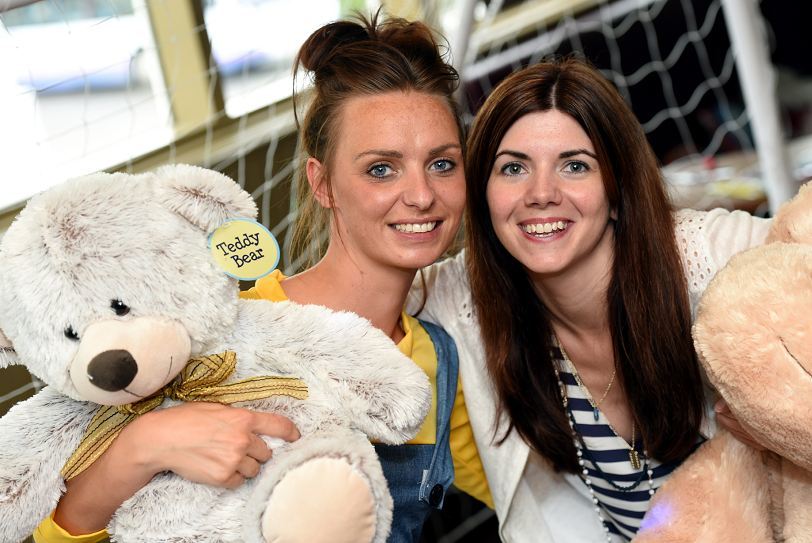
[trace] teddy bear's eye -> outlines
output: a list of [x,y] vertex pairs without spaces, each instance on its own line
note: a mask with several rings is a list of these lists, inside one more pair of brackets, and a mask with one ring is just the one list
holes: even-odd
[[120,300],[115,299],[111,301],[110,307],[114,310],[117,316],[125,316],[130,312],[130,308]]
[[78,334],[77,333],[72,327],[73,326],[68,326],[64,331],[64,335],[69,339],[70,339],[74,341],[78,341],[80,339]]

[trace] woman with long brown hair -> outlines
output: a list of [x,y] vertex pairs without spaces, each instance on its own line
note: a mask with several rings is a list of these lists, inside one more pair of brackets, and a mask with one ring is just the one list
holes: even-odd
[[586,62],[572,58],[535,65],[512,74],[496,87],[477,114],[469,135],[466,162],[467,191],[466,252],[429,270],[428,299],[422,316],[442,323],[458,344],[466,402],[500,522],[500,534],[505,541],[564,541],[629,540],[637,531],[651,496],[678,464],[712,431],[708,400],[690,334],[692,307],[711,277],[734,252],[762,241],[768,224],[741,212],[672,211],[656,159],[637,120],[614,87]]

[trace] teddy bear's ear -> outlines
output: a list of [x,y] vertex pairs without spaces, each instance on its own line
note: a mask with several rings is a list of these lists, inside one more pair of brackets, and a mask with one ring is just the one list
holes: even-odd
[[230,178],[218,172],[195,166],[179,164],[161,167],[155,171],[159,201],[169,208],[206,232],[211,232],[227,220],[237,218],[248,218],[255,219],[257,215],[256,205],[252,197]]
[[2,330],[0,330],[0,369],[18,363],[16,352],[13,347],[10,340],[3,334]]
[[812,183],[807,183],[801,187],[797,195],[780,208],[775,217],[766,241],[771,242],[778,241],[792,243],[812,243]]

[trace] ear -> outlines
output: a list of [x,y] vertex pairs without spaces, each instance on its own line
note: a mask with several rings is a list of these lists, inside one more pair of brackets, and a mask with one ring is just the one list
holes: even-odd
[[0,329],[0,368],[2,368],[19,363],[16,353],[10,341],[3,333]]
[[257,207],[252,197],[230,178],[218,172],[195,166],[179,164],[161,167],[154,172],[159,201],[169,208],[206,232],[211,232],[227,220],[238,218],[248,218],[255,219],[257,215]]
[[779,241],[791,243],[812,243],[812,183],[807,183],[801,187],[797,195],[789,201],[782,205],[776,214],[766,241],[770,242]]
[[307,179],[314,197],[324,209],[328,209],[333,207],[329,188],[326,178],[327,173],[326,168],[320,161],[312,157],[307,159],[306,168]]

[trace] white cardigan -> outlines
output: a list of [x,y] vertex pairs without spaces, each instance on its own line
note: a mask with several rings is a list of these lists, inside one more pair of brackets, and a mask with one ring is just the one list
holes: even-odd
[[[513,431],[503,444],[496,446],[494,440],[496,394],[486,370],[484,350],[472,302],[463,253],[432,266],[425,273],[428,296],[420,317],[443,326],[455,340],[459,351],[461,380],[475,439],[490,487],[499,521],[499,533],[502,540],[511,543],[541,543],[548,542],[583,543],[604,540],[605,536],[584,485],[576,475],[557,473]],[[689,296],[693,312],[700,296],[710,280],[732,255],[744,249],[763,243],[771,221],[755,218],[744,212],[730,212],[719,209],[709,212],[682,210],[675,214],[676,234],[689,284]],[[407,309],[417,309],[424,295],[417,279],[410,295]],[[714,431],[710,424],[703,433]],[[499,428],[506,428],[506,420]]]

